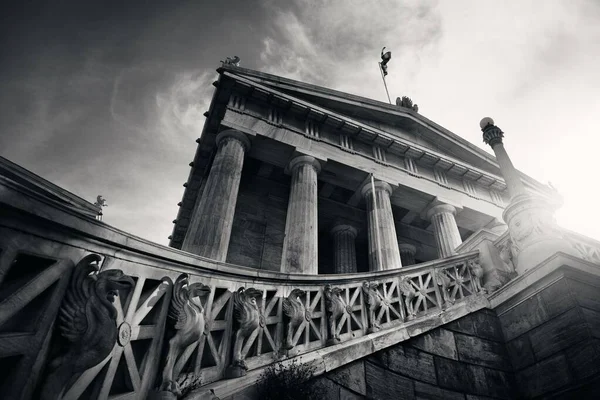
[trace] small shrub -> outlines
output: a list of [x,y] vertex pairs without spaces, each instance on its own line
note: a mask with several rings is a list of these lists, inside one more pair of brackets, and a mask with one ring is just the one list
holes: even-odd
[[297,360],[294,360],[286,366],[281,362],[276,363],[268,366],[263,373],[257,386],[257,394],[261,400],[318,400],[325,399],[326,392],[324,387],[316,381],[310,381],[314,374],[316,367],[297,363]]

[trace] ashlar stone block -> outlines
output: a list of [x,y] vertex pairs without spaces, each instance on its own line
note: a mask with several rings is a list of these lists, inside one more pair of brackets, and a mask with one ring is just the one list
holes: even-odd
[[457,360],[458,358],[458,353],[457,351],[453,333],[443,328],[439,328],[427,333],[421,335],[409,341],[408,344],[416,348],[435,355]]
[[375,400],[396,400],[398,399],[411,400],[415,399],[414,384],[412,380],[402,376],[369,362],[365,362],[366,384],[366,392],[367,398]]

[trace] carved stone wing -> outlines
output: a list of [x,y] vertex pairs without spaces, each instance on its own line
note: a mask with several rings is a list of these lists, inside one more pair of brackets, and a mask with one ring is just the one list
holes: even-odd
[[179,275],[174,284],[173,295],[169,310],[168,317],[175,325],[175,329],[180,329],[185,326],[187,319],[187,315],[184,310],[184,306],[187,300],[187,290],[184,286],[189,285],[189,277],[186,273]]
[[72,343],[80,339],[86,331],[88,327],[86,312],[86,306],[87,300],[92,289],[92,284],[97,278],[96,274],[90,275],[99,271],[99,266],[95,264],[101,260],[100,256],[96,254],[90,254],[82,259],[77,265],[74,270],[72,278],[59,312],[59,328],[62,335]]

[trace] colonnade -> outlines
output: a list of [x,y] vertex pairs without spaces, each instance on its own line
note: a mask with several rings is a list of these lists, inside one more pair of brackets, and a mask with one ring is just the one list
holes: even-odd
[[[225,261],[229,244],[244,158],[250,147],[250,141],[243,133],[233,130],[227,130],[220,133],[217,138],[218,149],[201,197],[192,216],[182,249],[186,251],[220,261]],[[301,274],[318,274],[318,236],[317,179],[321,169],[320,161],[308,155],[299,155],[290,161],[288,168],[292,178],[287,213],[281,267],[281,272]],[[398,242],[391,204],[392,187],[387,182],[375,181],[366,183],[360,191],[366,202],[370,270],[374,271],[391,269],[414,264],[416,249],[413,245]],[[457,207],[437,201],[423,213],[432,223],[440,259],[455,254],[454,249],[462,242],[455,219]],[[355,240],[358,233],[356,227],[341,221],[331,231],[334,247],[334,267],[336,273],[351,273],[357,271]]]

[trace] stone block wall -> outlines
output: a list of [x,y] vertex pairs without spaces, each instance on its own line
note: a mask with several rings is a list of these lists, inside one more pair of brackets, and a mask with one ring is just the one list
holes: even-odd
[[392,399],[460,399],[465,400],[488,399],[510,399],[515,397],[514,377],[499,321],[493,310],[481,310],[401,344],[396,345],[334,371],[319,379],[328,389],[328,399],[359,399],[363,398],[383,400]]
[[506,340],[508,354],[514,368],[517,385],[521,397],[530,398],[550,396],[554,398],[598,398],[600,391],[600,285],[591,281],[586,277],[585,281],[574,278],[564,277],[534,294],[514,299],[506,307],[499,307],[499,317]]

